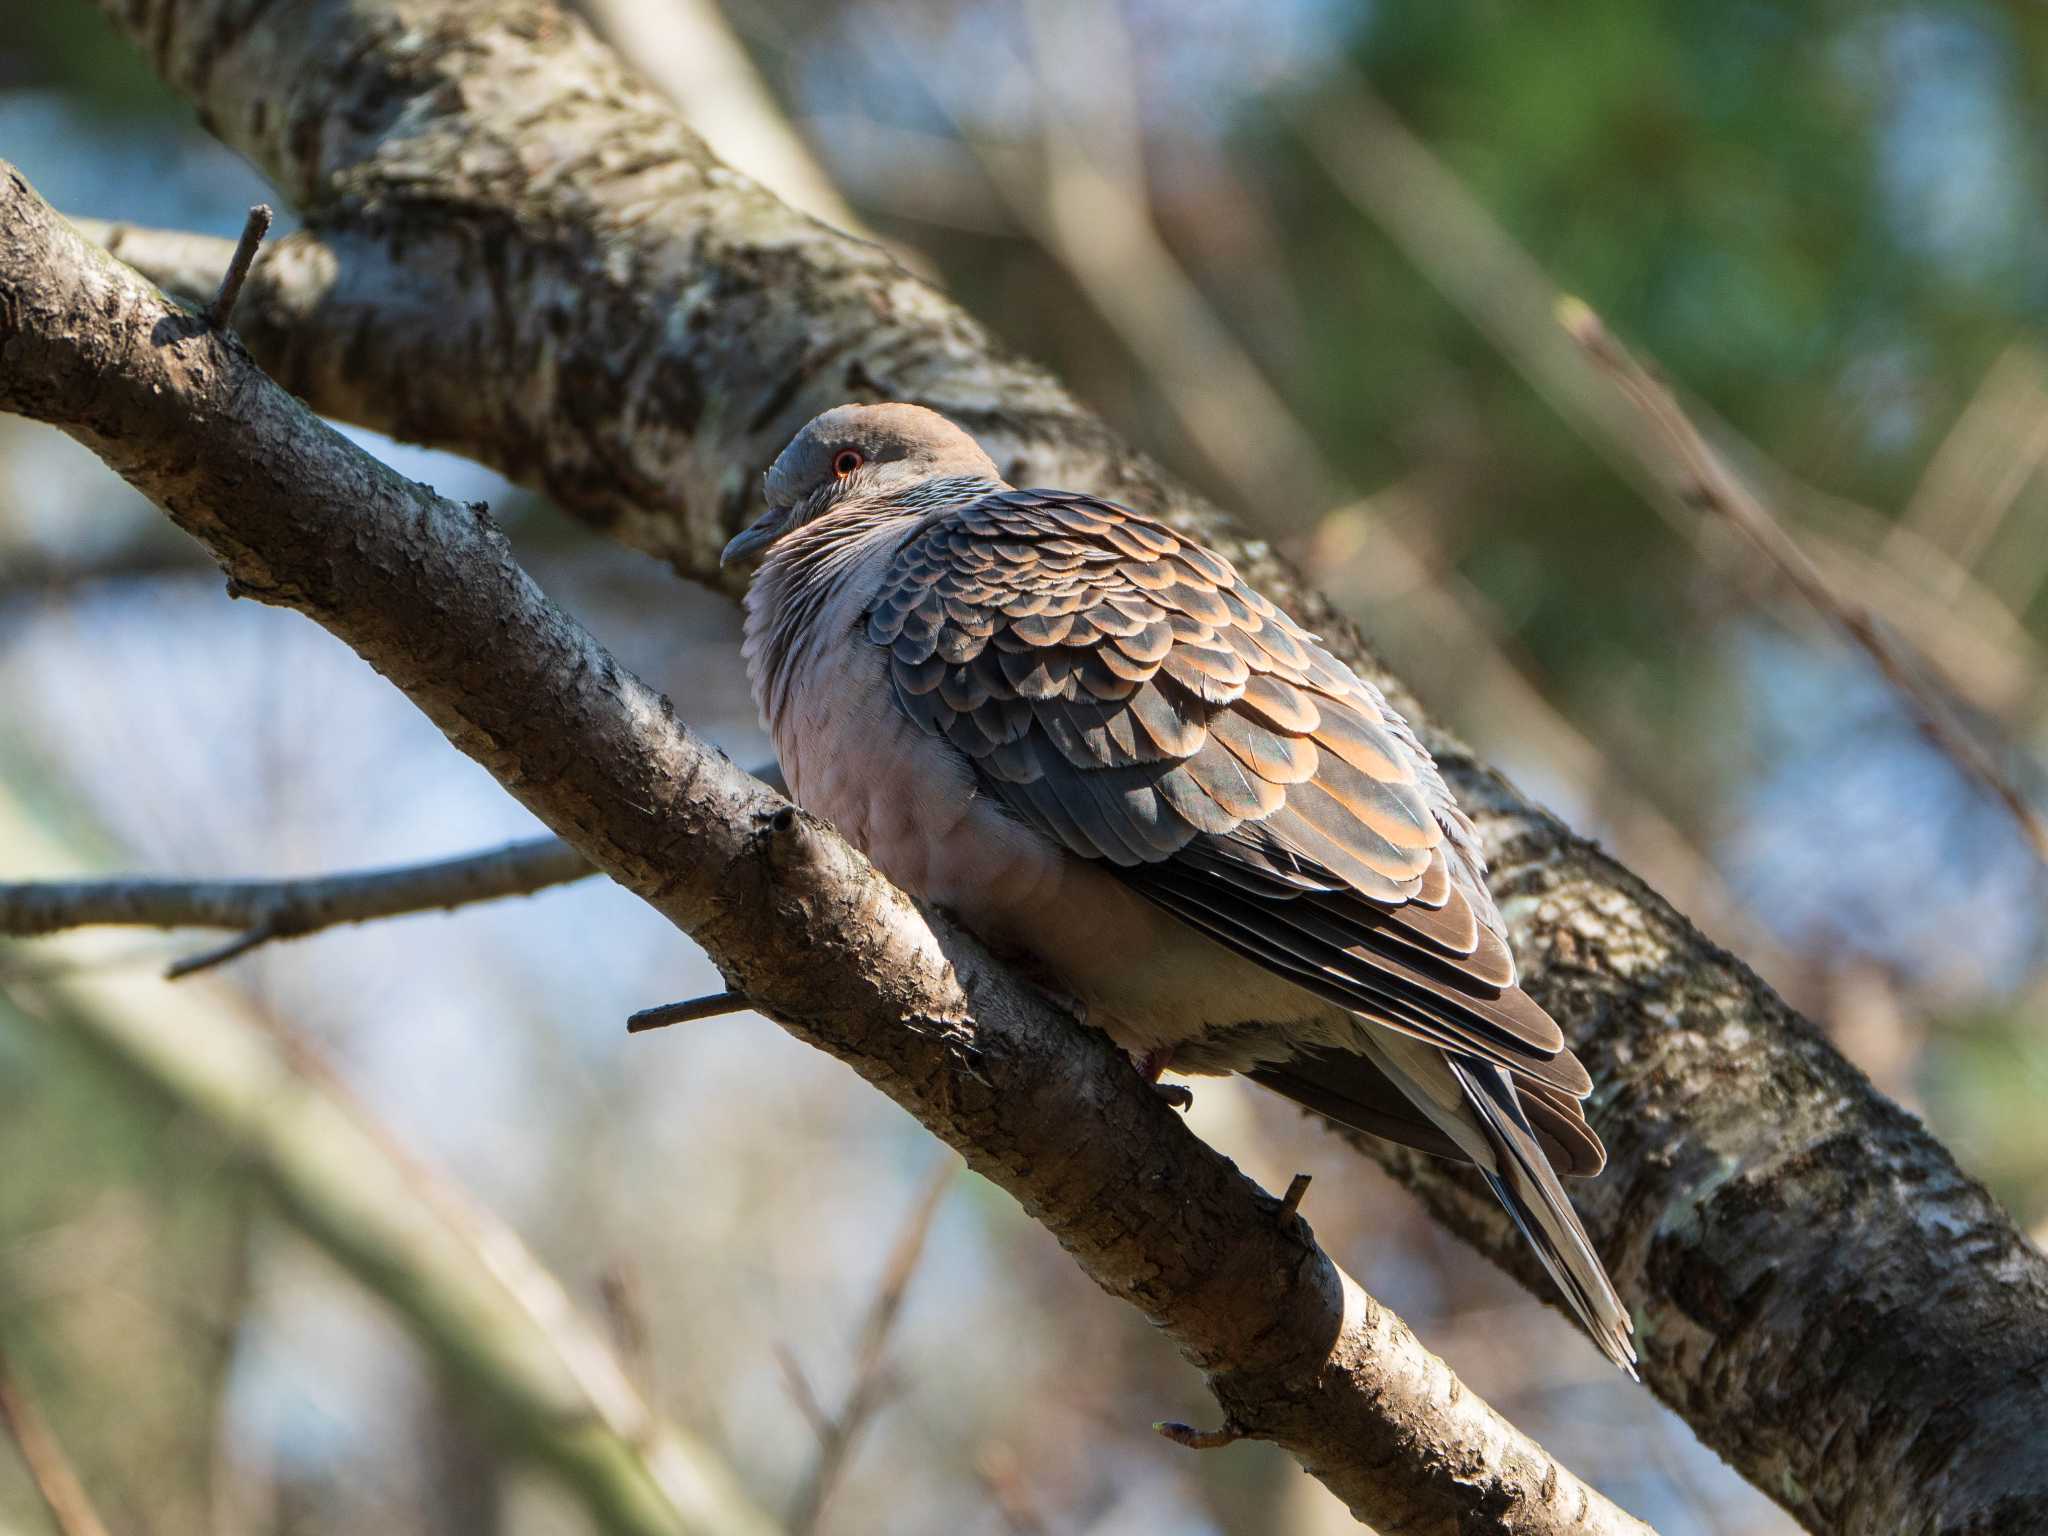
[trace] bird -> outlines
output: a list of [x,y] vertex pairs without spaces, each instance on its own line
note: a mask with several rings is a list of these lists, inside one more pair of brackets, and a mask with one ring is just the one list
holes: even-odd
[[722,565],[750,565],[742,649],[751,690],[793,799],[833,825],[897,886],[947,912],[1126,1051],[1146,1077],[1240,1073],[1344,1127],[1477,1166],[1598,1346],[1633,1375],[1632,1323],[1559,1179],[1599,1172],[1606,1152],[1580,1107],[1593,1085],[1553,1019],[1523,990],[1477,834],[1414,730],[1387,700],[1215,552],[1162,522],[1088,493],[1011,486],[972,435],[941,413],[911,403],[838,406],[805,424],[765,473],[766,511],[723,549]]

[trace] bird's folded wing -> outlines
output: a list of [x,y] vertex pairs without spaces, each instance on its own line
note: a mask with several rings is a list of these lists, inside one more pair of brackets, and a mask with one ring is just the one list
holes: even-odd
[[[1428,1042],[1505,1067],[1540,1093],[1543,1110],[1576,1113],[1590,1082],[1550,1017],[1521,991],[1473,832],[1411,730],[1374,687],[1353,674],[1211,552],[1126,509],[1074,493],[1003,491],[939,516],[905,544],[868,611],[867,637],[890,652],[895,700],[920,726],[957,746],[1001,803],[1079,856],[1107,863],[1136,890],[1251,960],[1336,1003]],[[1568,1126],[1545,1141],[1577,1144]]]

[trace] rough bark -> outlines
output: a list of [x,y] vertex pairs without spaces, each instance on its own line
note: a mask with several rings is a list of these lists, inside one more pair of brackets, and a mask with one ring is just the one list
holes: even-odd
[[353,447],[260,372],[242,347],[85,242],[0,163],[0,408],[50,422],[82,441],[215,553],[235,594],[303,611],[352,646],[560,836],[696,938],[749,1001],[800,1037],[834,1053],[912,1112],[1048,1227],[1104,1289],[1141,1307],[1204,1372],[1234,1431],[1281,1443],[1364,1519],[1386,1532],[1643,1533],[1648,1529],[1587,1488],[1470,1392],[1318,1249],[1307,1225],[1192,1135],[1100,1035],[1080,1029],[994,964],[970,938],[923,915],[826,826],[799,812],[676,723],[667,707],[532,584],[484,507],[450,504]]
[[[946,411],[983,436],[1015,480],[1101,491],[1195,529],[1368,671],[1417,719],[1486,837],[1531,991],[1558,1015],[1599,1085],[1592,1116],[1613,1154],[1607,1173],[1576,1193],[1637,1320],[1646,1380],[1741,1472],[1817,1531],[1959,1532],[2025,1529],[2048,1521],[2048,1263],[1923,1127],[1888,1102],[1750,973],[1625,870],[1580,840],[1439,731],[1318,597],[1264,547],[1129,450],[1042,371],[1002,352],[980,326],[870,246],[800,218],[715,161],[655,96],[545,0],[278,0],[254,14],[237,0],[102,0],[220,135],[265,167],[310,227],[260,264],[238,312],[259,358],[321,410],[476,456],[549,491],[574,513],[701,579],[716,581],[715,552],[747,514],[757,471],[801,420],[846,398],[907,397]],[[1442,1166],[1380,1152],[1441,1217],[1520,1275],[1534,1275],[1503,1215]]]

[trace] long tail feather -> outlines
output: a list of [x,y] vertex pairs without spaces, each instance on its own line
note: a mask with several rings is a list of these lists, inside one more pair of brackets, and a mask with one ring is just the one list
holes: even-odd
[[1483,1063],[1452,1057],[1449,1065],[1466,1087],[1466,1096],[1493,1148],[1497,1169],[1485,1170],[1485,1177],[1557,1285],[1603,1351],[1634,1378],[1637,1357],[1631,1340],[1632,1322],[1516,1098],[1515,1091],[1502,1072]]

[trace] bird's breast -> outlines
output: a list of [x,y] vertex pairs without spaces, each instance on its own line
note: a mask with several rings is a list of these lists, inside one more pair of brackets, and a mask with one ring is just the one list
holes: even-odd
[[959,913],[984,937],[1001,944],[1008,938],[1003,914],[1030,910],[1056,898],[1061,853],[978,790],[971,768],[953,747],[923,732],[895,704],[884,653],[848,618],[842,628],[816,636],[786,670],[786,685],[759,700],[794,799],[830,822],[902,889]]

